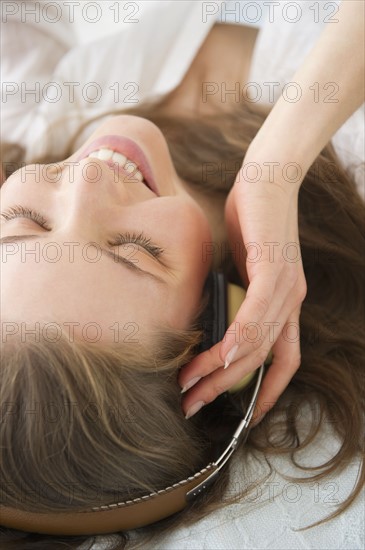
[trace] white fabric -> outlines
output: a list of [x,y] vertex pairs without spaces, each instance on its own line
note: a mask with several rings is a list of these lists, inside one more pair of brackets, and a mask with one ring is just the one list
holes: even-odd
[[[36,25],[21,23],[22,10],[9,17],[7,23],[2,25],[2,52],[6,53],[2,71],[2,81],[7,83],[18,82],[29,89],[37,85],[44,92],[46,68],[48,71],[48,81],[57,83],[60,100],[53,103],[48,99],[55,88],[45,90],[46,99],[29,96],[23,102],[21,93],[8,94],[2,109],[1,140],[14,141],[27,147],[26,163],[36,156],[46,153],[57,154],[65,150],[70,137],[79,127],[82,122],[110,110],[127,108],[143,101],[160,98],[179,84],[214,22],[214,17],[203,23],[202,18],[202,2],[164,0],[160,1],[132,2],[139,7],[135,18],[127,10],[117,14],[116,23],[110,26],[111,34],[96,41],[71,48],[61,59],[57,49],[58,43],[51,35],[55,26],[42,16]],[[80,146],[95,128],[100,125],[100,120],[88,127],[76,144]],[[60,35],[67,26],[68,10],[62,9],[63,19],[56,24]],[[43,42],[33,53],[31,45],[36,44],[46,35],[49,43]],[[20,4],[33,6],[34,2],[18,2]],[[19,49],[18,42],[19,34],[23,37]],[[38,4],[43,6],[48,3],[44,0]],[[112,31],[119,28],[118,34]]]
[[[328,3],[290,2],[286,0],[261,2],[208,2],[189,0],[165,0],[132,2],[129,8],[116,10],[114,2],[99,2],[99,12],[84,10],[82,4],[72,10],[61,1],[57,11],[52,2],[2,2],[2,69],[1,140],[17,142],[27,147],[27,163],[37,155],[63,153],[70,138],[83,122],[111,110],[127,108],[143,101],[161,98],[179,84],[215,21],[260,26],[253,56],[249,80],[259,86],[262,102],[272,103],[269,83],[280,83],[275,88],[274,101],[278,98],[285,83],[289,82],[303,59],[317,39],[327,20],[334,21],[339,0]],[[363,168],[353,167],[364,160],[364,105],[338,131],[333,138],[334,145],[344,165],[353,171],[359,193],[365,200],[365,185]],[[85,130],[75,144],[78,148],[99,124],[100,119]],[[75,46],[74,29],[87,28],[87,39]],[[38,22],[28,11],[39,5]],[[4,8],[6,4],[20,8],[12,15]],[[38,89],[37,95],[24,95],[25,90]],[[90,36],[100,37],[91,43]],[[75,19],[73,24],[69,23],[72,14]],[[317,12],[312,8],[318,4]]]
[[[34,8],[34,2],[7,2],[20,8],[16,14],[4,16],[4,5],[2,1],[2,27],[1,38],[2,68],[1,139],[27,146],[27,163],[36,155],[44,153],[62,153],[73,133],[82,122],[110,109],[121,109],[135,104],[124,101],[155,99],[163,96],[179,84],[197,52],[215,22],[223,17],[222,12],[203,13],[208,4],[219,8],[220,2],[148,0],[144,2],[133,2],[139,9],[135,16],[130,11],[120,11],[117,22],[112,22],[116,13],[109,9],[114,2],[100,2],[102,17],[97,25],[86,21],[80,6],[75,8],[75,23],[69,24],[69,10],[60,1],[61,17],[56,24],[48,22],[58,16],[56,8],[48,7],[46,16],[41,14],[38,22],[33,22],[31,17],[24,17],[26,8]],[[359,462],[355,461],[340,476],[314,484],[300,486],[299,499],[295,497],[296,486],[290,488],[284,478],[277,476],[264,486],[262,495],[252,502],[245,500],[239,505],[223,508],[189,528],[182,528],[159,540],[150,548],[167,549],[302,549],[364,549],[364,492],[346,512],[331,522],[301,533],[293,531],[327,515],[333,508],[332,497],[341,500],[352,490]],[[260,26],[248,81],[258,83],[263,91],[270,89],[263,82],[288,82],[323,28],[323,11],[321,23],[313,24],[314,12],[309,10],[308,2],[291,2],[300,5],[303,15],[296,24],[277,18],[271,24],[267,10],[256,24]],[[363,106],[334,136],[335,147],[348,167],[354,159],[364,160]],[[304,454],[303,463],[317,463],[323,458],[333,456],[337,441],[328,433]],[[60,100],[55,102],[28,95],[24,98],[16,89],[38,87],[42,91],[48,82],[57,83],[62,93]],[[94,103],[85,99],[87,90],[90,99],[93,89],[87,84],[95,82],[102,91],[101,98]],[[276,466],[283,472],[292,471],[288,456],[275,459]],[[362,172],[356,171],[356,181],[360,195],[365,198]],[[237,463],[232,487],[243,486]],[[100,122],[83,133],[75,147],[80,146]],[[115,83],[119,83],[119,102],[115,102]],[[74,97],[71,102],[68,93],[74,82]],[[127,16],[139,22],[121,23]],[[284,490],[284,497],[271,498],[273,489],[276,496]],[[244,19],[230,23],[252,23]],[[42,0],[38,5],[56,4]],[[50,99],[52,91],[49,86],[46,97]],[[271,98],[263,96],[260,100],[269,102]],[[92,19],[95,15],[90,11],[87,18]],[[88,29],[88,35],[79,32]],[[269,499],[263,499],[266,490]]]
[[[261,28],[270,14],[270,0],[263,2],[248,0],[229,0],[222,2],[216,18],[217,23],[236,24]],[[207,2],[205,8],[206,17],[209,17],[209,12],[218,8],[212,6],[217,3],[211,3]]]

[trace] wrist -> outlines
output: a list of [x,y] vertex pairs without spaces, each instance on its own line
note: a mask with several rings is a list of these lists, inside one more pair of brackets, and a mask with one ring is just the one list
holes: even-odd
[[257,149],[256,147],[248,150],[237,178],[238,179],[248,184],[261,183],[277,185],[281,186],[286,190],[291,189],[298,191],[303,181],[308,168],[302,160],[298,159],[294,156],[284,156],[282,152],[273,148],[266,148]]

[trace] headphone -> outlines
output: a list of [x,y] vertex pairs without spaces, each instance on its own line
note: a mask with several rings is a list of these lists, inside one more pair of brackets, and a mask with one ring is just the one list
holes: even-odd
[[[236,428],[228,444],[218,458],[196,473],[185,479],[163,489],[132,500],[104,505],[86,510],[63,512],[39,513],[20,510],[0,505],[0,525],[14,529],[30,532],[53,535],[94,535],[112,533],[124,530],[130,530],[145,526],[163,519],[182,510],[197,497],[206,491],[215,480],[238,446],[246,441],[249,431],[249,425],[252,417],[263,375],[264,363],[259,368],[249,405],[245,414]],[[204,325],[206,337],[205,341],[200,347],[198,352],[204,351],[223,339],[227,326],[227,281],[223,273],[217,272],[211,272],[208,276],[205,287],[210,290],[210,299],[204,316],[206,321]]]

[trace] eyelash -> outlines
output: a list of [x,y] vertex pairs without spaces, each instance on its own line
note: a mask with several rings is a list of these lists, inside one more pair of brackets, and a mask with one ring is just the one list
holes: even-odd
[[23,217],[28,218],[34,221],[38,224],[43,228],[47,230],[52,229],[48,225],[46,219],[41,215],[33,210],[29,208],[23,207],[19,205],[10,208],[6,210],[0,214],[1,217],[8,221],[9,220],[18,217]]
[[157,258],[163,254],[164,250],[158,246],[152,243],[150,238],[147,238],[142,232],[138,234],[127,232],[123,234],[118,234],[116,239],[112,242],[107,243],[111,246],[118,246],[126,244],[135,243],[144,248],[152,255]]
[[[148,251],[153,256],[157,258],[163,254],[164,249],[154,244],[151,239],[145,236],[142,231],[138,234],[134,232],[131,234],[127,232],[123,234],[118,234],[114,240],[107,243],[111,246],[118,246],[133,243],[137,244]],[[30,219],[48,231],[51,230],[45,218],[40,214],[32,209],[17,205],[0,213],[0,216],[7,221],[19,217],[24,217]]]

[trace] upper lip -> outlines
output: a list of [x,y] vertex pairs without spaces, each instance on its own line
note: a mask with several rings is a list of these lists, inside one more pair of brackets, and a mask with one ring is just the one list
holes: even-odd
[[[159,196],[158,189],[151,167],[144,153],[138,144],[129,138],[123,136],[111,135],[106,135],[95,140],[87,146],[77,158],[76,161],[80,161],[87,157],[90,153],[102,148],[106,148],[111,149],[122,154],[135,163],[142,174],[148,186],[152,192]],[[114,164],[109,161],[105,161],[110,167]],[[121,169],[126,175],[130,176],[130,174],[121,168]]]

